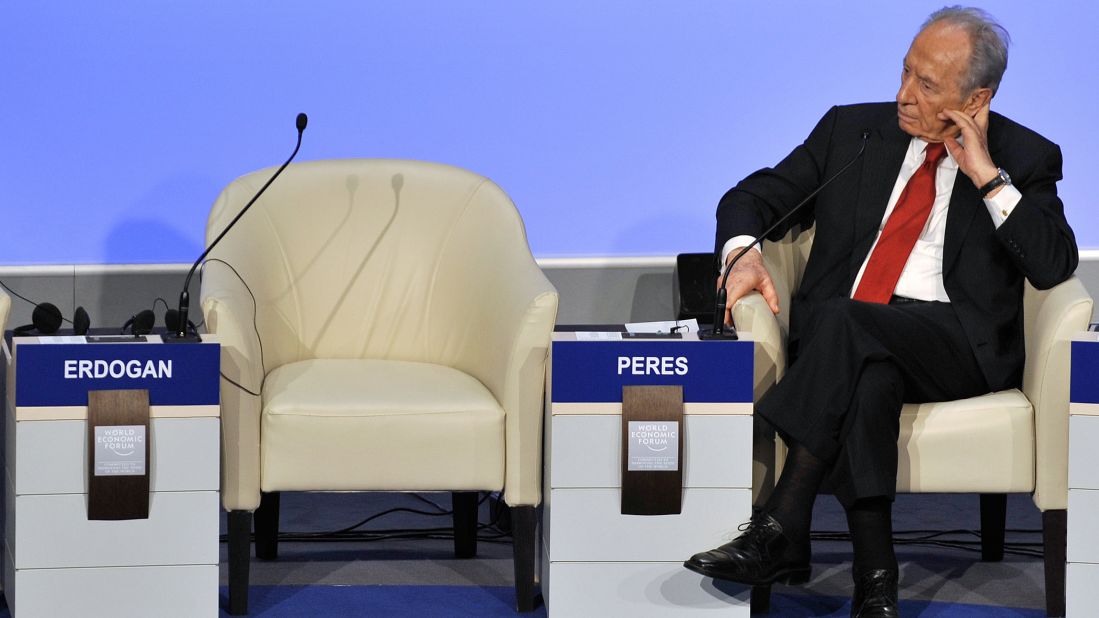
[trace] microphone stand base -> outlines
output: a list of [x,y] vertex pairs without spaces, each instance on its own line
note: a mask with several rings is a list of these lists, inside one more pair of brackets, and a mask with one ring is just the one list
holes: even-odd
[[199,343],[203,341],[197,333],[190,333],[183,337],[179,337],[177,333],[168,333],[161,336],[161,338],[163,343]]
[[717,333],[712,329],[702,330],[698,331],[697,335],[700,340],[740,340],[734,327],[725,327],[722,332]]

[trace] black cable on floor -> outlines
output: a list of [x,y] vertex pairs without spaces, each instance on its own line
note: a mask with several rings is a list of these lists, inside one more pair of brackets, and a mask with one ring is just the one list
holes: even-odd
[[[371,515],[352,525],[337,530],[312,532],[308,531],[293,531],[279,532],[278,542],[366,542],[396,539],[415,539],[454,540],[453,527],[365,530],[358,530],[361,526],[387,515],[400,512],[429,517],[453,516],[453,511],[417,493],[412,493],[411,496],[434,507],[436,511],[432,512],[406,507],[395,507]],[[511,543],[511,534],[498,528],[498,523],[504,511],[503,502],[500,500],[488,523],[477,522],[477,530],[488,534],[477,533],[476,538],[478,542]],[[493,492],[486,492],[477,502],[479,514],[480,508]],[[228,535],[220,535],[221,542],[227,542]]]

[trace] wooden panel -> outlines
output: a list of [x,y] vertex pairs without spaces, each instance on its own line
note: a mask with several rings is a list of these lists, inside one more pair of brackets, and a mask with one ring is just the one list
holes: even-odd
[[[84,421],[44,421],[40,422],[19,422],[16,427],[17,440],[12,452],[17,453],[18,465],[14,479],[17,494],[86,493],[85,469],[87,458],[86,425]],[[215,417],[186,419],[153,419],[150,424],[151,463],[150,482],[152,491],[185,491],[218,490],[220,481],[220,436],[219,419]]]
[[[82,420],[86,420],[88,411],[87,406],[21,406],[16,408],[15,420],[21,421]],[[153,405],[150,409],[150,418],[175,418],[216,417],[220,415],[220,405]]]
[[619,512],[619,491],[615,489],[555,489],[551,491],[553,525],[552,534],[549,538],[550,560],[557,561],[673,561],[682,562],[695,553],[716,547],[736,536],[738,524],[748,520],[751,513],[751,491],[747,489],[686,489],[684,493],[682,514],[676,515],[646,516],[624,515]]
[[[621,510],[622,514],[645,515],[667,515],[680,513],[683,488],[683,386],[623,386],[623,410],[621,418]],[[659,456],[672,462],[673,470],[631,470],[629,466],[630,455],[628,449],[631,423],[643,423],[649,427],[669,427],[667,442]],[[665,456],[674,447],[674,459]],[[647,454],[651,448],[641,447]]]
[[[147,390],[128,390],[88,391],[87,469],[86,474],[88,486],[87,509],[88,519],[103,520],[143,519],[148,517],[149,507],[149,472],[151,468],[149,424],[149,394]],[[143,434],[130,452],[136,451],[136,459],[143,459],[140,452],[144,449],[142,474],[134,474],[103,476],[96,473],[96,429],[120,426],[134,427]]]
[[14,552],[15,565],[17,569],[140,565],[217,564],[219,557],[219,502],[217,492],[165,492],[151,494],[149,519],[112,521],[87,520],[86,515],[86,497],[80,494],[18,496],[14,499],[19,520],[14,539],[7,539]]
[[[547,488],[611,488],[620,486],[621,426],[618,416],[600,415],[556,417],[547,433],[547,457],[549,476]],[[752,431],[752,417],[743,415],[701,416],[686,415],[685,419],[684,446],[684,487],[751,487]]]
[[680,562],[664,563],[641,562],[633,563],[551,563],[545,597],[549,615],[555,617],[588,616],[633,618],[657,616],[664,618],[707,616],[726,618],[748,618],[750,611],[750,587],[718,582],[686,570]]

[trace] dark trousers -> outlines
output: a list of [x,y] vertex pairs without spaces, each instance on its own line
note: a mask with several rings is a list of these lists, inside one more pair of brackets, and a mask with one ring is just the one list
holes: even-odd
[[831,489],[845,508],[861,498],[895,495],[900,411],[903,404],[959,399],[987,393],[989,389],[950,303],[922,302],[883,305],[838,298],[818,303],[801,338],[798,356],[779,383],[758,402],[755,413],[768,421],[785,440],[800,444],[830,466]]

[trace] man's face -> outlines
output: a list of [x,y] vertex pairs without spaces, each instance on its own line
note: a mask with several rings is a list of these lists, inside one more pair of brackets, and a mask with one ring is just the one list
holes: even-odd
[[958,134],[959,129],[952,121],[939,119],[938,114],[945,109],[960,110],[971,115],[977,111],[973,97],[961,91],[962,79],[968,67],[971,47],[968,34],[962,29],[941,22],[929,26],[916,37],[904,59],[901,84],[897,95],[899,127],[906,133],[933,142],[941,142],[944,138]]

